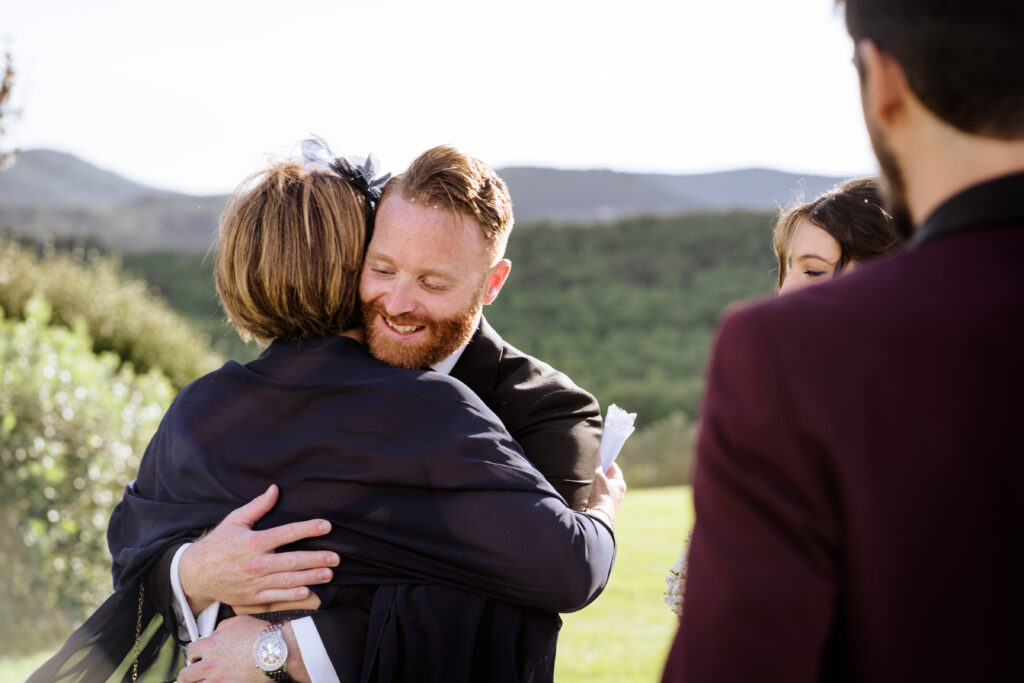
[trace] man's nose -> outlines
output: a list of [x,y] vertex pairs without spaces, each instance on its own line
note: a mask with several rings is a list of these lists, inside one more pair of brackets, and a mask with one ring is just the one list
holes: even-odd
[[413,296],[412,283],[403,280],[399,280],[394,282],[392,286],[389,290],[382,298],[382,303],[386,312],[390,316],[397,316],[412,312],[415,308],[415,300]]

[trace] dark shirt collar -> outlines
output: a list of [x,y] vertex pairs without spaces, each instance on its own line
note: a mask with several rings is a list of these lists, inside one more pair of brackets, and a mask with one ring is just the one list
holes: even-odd
[[1024,222],[1024,171],[984,182],[966,189],[944,202],[927,217],[910,242],[915,245],[934,240],[942,237],[967,231],[1006,227],[1020,227]]
[[263,352],[260,357],[265,356],[299,353],[324,352],[335,353],[346,355],[368,355],[366,348],[363,344],[350,337],[339,335],[332,335],[298,340],[288,340],[278,339],[273,341]]

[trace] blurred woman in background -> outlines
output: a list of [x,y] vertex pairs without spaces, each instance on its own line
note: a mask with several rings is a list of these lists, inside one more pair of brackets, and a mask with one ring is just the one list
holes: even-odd
[[[848,272],[862,262],[882,255],[903,245],[906,239],[885,207],[879,182],[874,178],[858,178],[846,182],[810,202],[802,203],[781,211],[773,230],[773,247],[778,264],[778,293],[783,294],[828,281],[843,272]],[[666,577],[665,603],[681,617],[683,608],[685,581],[690,536],[686,537],[681,555]]]
[[781,212],[773,231],[773,247],[778,263],[778,288],[780,295],[817,283],[824,282],[864,261],[884,254],[901,246],[905,240],[892,217],[885,209],[879,182],[873,178],[858,178],[846,182],[812,201],[796,205]]

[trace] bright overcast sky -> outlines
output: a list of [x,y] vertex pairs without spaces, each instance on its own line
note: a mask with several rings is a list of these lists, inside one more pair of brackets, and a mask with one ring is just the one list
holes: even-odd
[[182,0],[173,3],[103,0],[0,0],[0,45],[13,53],[16,71],[14,101],[22,116],[9,125],[9,141],[25,149],[41,147],[63,150],[148,185],[198,194],[226,192],[265,163],[266,154],[287,155],[311,132],[325,137],[339,154],[375,153],[387,170],[401,170],[419,151],[448,142],[496,167],[519,165],[687,173],[754,167],[839,175],[874,173],[875,165],[862,123],[850,42],[832,0],[628,0],[507,0],[501,4],[479,0],[317,0]]

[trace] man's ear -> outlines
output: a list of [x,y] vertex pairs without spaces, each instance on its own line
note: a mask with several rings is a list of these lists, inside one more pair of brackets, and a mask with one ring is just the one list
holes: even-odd
[[510,272],[511,266],[511,262],[507,259],[502,258],[495,265],[491,267],[490,273],[487,278],[486,286],[482,301],[485,305],[493,302],[497,297]]
[[866,119],[886,127],[890,126],[907,112],[907,96],[912,96],[904,71],[896,59],[879,49],[873,41],[865,39],[856,44],[857,60],[861,78],[862,98]]

